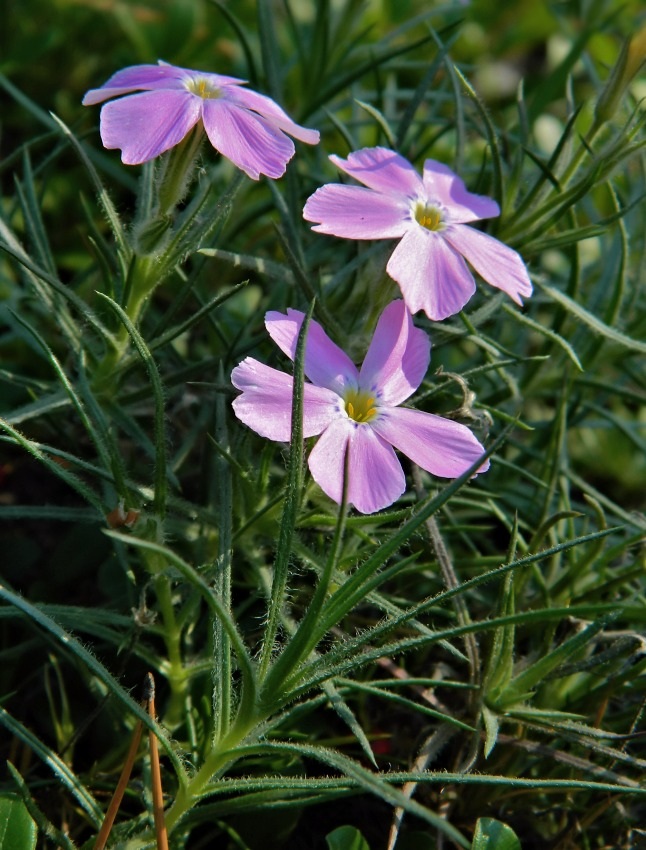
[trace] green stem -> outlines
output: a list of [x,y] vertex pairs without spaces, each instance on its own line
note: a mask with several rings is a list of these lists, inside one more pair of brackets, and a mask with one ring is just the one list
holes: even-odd
[[291,543],[300,501],[302,485],[304,447],[303,440],[303,391],[305,348],[307,331],[314,309],[315,302],[313,300],[299,332],[294,361],[293,391],[290,458],[288,472],[288,481],[274,567],[274,572],[259,667],[261,681],[265,677],[271,661],[280,624],[285,600],[291,552]]
[[164,720],[165,724],[171,729],[177,728],[184,720],[188,682],[186,672],[182,663],[181,646],[181,627],[178,625],[172,600],[171,585],[170,580],[165,574],[158,574],[153,578],[158,605],[163,624],[163,632],[167,653],[167,663],[165,671],[171,692],[168,706]]
[[169,834],[184,814],[191,809],[210,781],[216,773],[237,760],[235,751],[238,746],[243,743],[252,730],[260,727],[264,718],[260,717],[255,717],[244,720],[239,719],[229,731],[227,735],[219,741],[216,747],[207,755],[201,769],[186,783],[179,786],[175,799],[165,816],[166,824]]
[[[159,277],[155,268],[155,258],[148,256],[138,256],[133,260],[128,277],[124,309],[132,324],[137,327],[140,316],[145,303],[159,281]],[[93,386],[98,392],[109,390],[114,384],[114,373],[128,350],[130,343],[130,335],[126,326],[122,322],[115,335],[115,342],[114,346],[99,363],[93,377]]]
[[327,598],[331,581],[340,557],[347,518],[348,454],[347,446],[344,461],[344,479],[343,494],[333,540],[327,560],[305,615],[289,642],[269,671],[265,681],[261,684],[260,705],[265,704],[273,710],[277,702],[277,698],[282,695],[281,686],[292,673],[298,663],[314,649],[319,638],[314,627]]
[[585,138],[581,143],[562,176],[560,181],[563,188],[566,188],[568,184],[578,169],[584,157],[590,154],[591,146],[595,138],[603,126],[595,116],[594,121]]
[[[232,485],[231,466],[222,455],[218,455],[215,461],[219,495],[219,522],[218,555],[214,583],[214,591],[219,597],[223,606],[231,614],[232,571]],[[232,653],[230,639],[221,620],[215,616],[213,623],[214,654],[213,659],[214,666],[213,675],[214,689],[213,698],[214,720],[213,738],[215,742],[225,735],[230,725],[232,704]],[[218,393],[216,399],[216,417],[215,427],[216,445],[227,453],[230,449],[227,430],[227,398],[224,393]],[[217,379],[224,385],[224,369],[221,361]]]

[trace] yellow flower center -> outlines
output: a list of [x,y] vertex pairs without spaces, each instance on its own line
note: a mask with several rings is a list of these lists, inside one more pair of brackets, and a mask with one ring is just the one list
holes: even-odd
[[445,226],[441,209],[436,206],[418,201],[415,206],[414,215],[417,222],[423,227],[431,231],[439,231],[443,230]]
[[218,99],[221,95],[221,91],[218,87],[214,86],[207,80],[203,78],[195,78],[188,82],[187,86],[190,91],[203,99]]
[[374,419],[377,414],[376,400],[374,396],[365,391],[359,390],[349,390],[345,396],[345,410],[350,418],[359,423],[365,423]]

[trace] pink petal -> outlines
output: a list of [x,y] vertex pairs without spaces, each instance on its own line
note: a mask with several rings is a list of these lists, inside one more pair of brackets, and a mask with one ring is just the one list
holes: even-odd
[[[329,337],[318,322],[312,320],[309,325],[306,344],[304,370],[307,377],[313,384],[327,388],[340,395],[348,386],[357,388],[358,384],[358,370],[350,359]],[[294,361],[298,336],[304,317],[304,313],[288,308],[287,315],[274,311],[268,312],[265,317],[265,324],[268,332],[273,340],[286,355]]]
[[349,443],[348,492],[348,502],[362,513],[373,513],[393,503],[405,491],[405,477],[400,464],[392,448],[375,434],[368,424],[357,425],[347,418],[334,421],[324,432],[309,456],[309,467],[314,479],[328,496],[338,503],[342,501],[345,447]]
[[[235,414],[242,422],[262,436],[276,441],[287,442],[291,439],[291,418],[293,391],[293,377],[251,358],[247,358],[231,371],[231,380],[234,386],[243,392],[232,403]],[[315,436],[325,429],[341,412],[342,403],[336,394],[328,390],[305,383],[304,388],[303,417],[303,429],[305,437]]]
[[429,159],[425,161],[423,178],[425,187],[425,193],[429,202],[437,201],[446,209],[448,220],[455,223],[460,223],[499,216],[500,212],[498,204],[492,198],[471,193],[466,188],[462,180],[446,165]]
[[339,168],[366,186],[384,194],[410,199],[425,196],[424,186],[420,175],[406,159],[393,151],[382,147],[362,149],[352,153],[345,160],[332,154],[329,158]]
[[341,184],[326,184],[309,197],[305,205],[303,213],[305,220],[318,223],[312,230],[318,232],[350,239],[380,239],[401,237],[410,225],[410,205],[404,198],[382,195],[366,188]]
[[223,97],[218,99],[207,99],[203,101],[203,119],[206,132],[213,147],[230,160],[251,178],[256,180],[263,174],[271,178],[281,177],[285,172],[287,163],[295,152],[294,143],[279,130],[262,118],[244,108],[238,106],[229,99]]
[[407,398],[417,389],[426,373],[430,358],[430,342],[428,336],[421,330],[414,327],[410,314],[403,301],[397,300],[387,306],[380,317],[360,372],[359,382],[362,389],[369,389],[378,394],[379,401],[390,406],[398,405]]
[[[382,411],[371,425],[378,434],[406,455],[415,463],[424,469],[439,477],[455,478],[467,470],[484,452],[484,448],[469,429],[464,425],[439,416],[412,409],[400,407]],[[484,472],[490,466],[487,460],[477,472]]]
[[460,311],[475,292],[475,282],[463,259],[443,239],[445,232],[432,232],[418,225],[410,229],[396,247],[388,262],[386,271],[400,286],[405,303],[412,314],[422,309],[431,320],[438,321],[444,319]]
[[131,165],[137,165],[152,159],[180,142],[200,118],[201,100],[186,91],[164,90],[137,93],[106,104],[101,108],[100,129],[103,145],[109,149],[121,149],[123,163]]
[[176,89],[186,90],[189,83],[196,80],[204,79],[208,81],[212,87],[233,86],[243,84],[243,80],[233,77],[206,72],[196,71],[172,65],[160,60],[158,64],[142,64],[125,68],[115,73],[102,87],[88,91],[82,101],[83,105],[92,105],[114,97],[140,90]]
[[124,68],[113,75],[99,88],[88,91],[82,101],[82,105],[92,105],[121,95],[139,90],[175,89],[186,89],[186,80],[190,79],[190,72],[167,64],[142,64]]
[[520,255],[515,251],[489,235],[468,226],[449,226],[442,234],[455,250],[459,251],[485,281],[507,293],[517,304],[522,305],[522,297],[529,297],[532,293],[532,285],[525,265]]
[[241,88],[233,88],[226,91],[226,99],[235,103],[243,108],[252,110],[265,118],[278,129],[299,140],[309,144],[317,144],[321,137],[317,130],[309,129],[301,126],[292,121],[285,111],[273,99],[249,89]]

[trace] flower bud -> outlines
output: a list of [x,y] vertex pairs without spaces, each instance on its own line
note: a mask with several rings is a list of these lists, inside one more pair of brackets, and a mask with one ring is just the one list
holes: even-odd
[[612,70],[596,106],[595,113],[595,123],[600,124],[611,119],[617,108],[620,100],[631,81],[646,62],[646,27],[643,27],[637,34],[625,40],[618,58]]

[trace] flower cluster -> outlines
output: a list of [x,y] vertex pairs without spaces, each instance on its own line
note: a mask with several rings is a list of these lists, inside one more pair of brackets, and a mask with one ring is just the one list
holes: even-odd
[[[313,479],[330,498],[340,503],[346,489],[348,502],[362,513],[373,513],[393,503],[405,491],[405,475],[394,449],[437,477],[457,477],[475,465],[485,449],[465,425],[402,405],[422,383],[430,360],[429,337],[413,324],[412,314],[422,310],[431,320],[440,321],[462,310],[477,287],[470,268],[521,306],[533,289],[521,255],[472,224],[500,215],[495,200],[469,192],[461,179],[445,165],[427,158],[421,176],[407,160],[392,150],[376,147],[355,151],[345,159],[331,155],[332,163],[362,185],[331,183],[320,187],[307,201],[302,215],[320,233],[353,240],[398,239],[385,270],[400,287],[403,299],[391,302],[381,314],[360,370],[315,321],[310,324],[305,346],[303,424],[304,436],[319,438],[307,459]],[[83,98],[84,105],[102,103],[100,129],[104,147],[121,149],[124,163],[141,164],[175,147],[195,126],[202,126],[213,147],[253,179],[281,177],[295,151],[291,137],[312,145],[319,141],[319,132],[297,125],[272,99],[245,88],[243,80],[161,63],[124,68]],[[233,369],[231,381],[241,393],[232,404],[237,418],[262,436],[275,441],[290,441],[293,377],[249,357]],[[265,318],[266,330],[284,354],[293,360],[304,313],[289,308],[286,314],[270,311]],[[476,470],[483,473],[488,467],[488,460]]]

